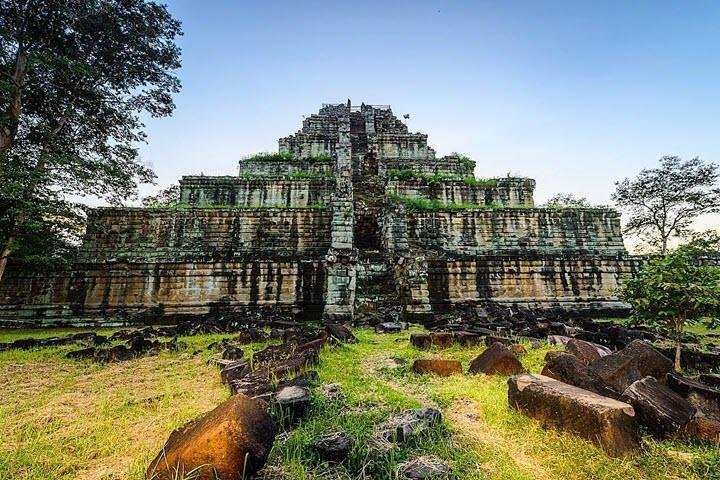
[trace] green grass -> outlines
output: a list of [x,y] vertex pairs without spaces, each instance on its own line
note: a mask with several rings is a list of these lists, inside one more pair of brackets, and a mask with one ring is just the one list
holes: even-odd
[[[661,478],[720,479],[720,448],[680,441],[655,442],[645,438],[645,452],[631,460],[611,459],[593,445],[573,436],[541,429],[537,422],[507,408],[507,376],[457,375],[446,378],[415,375],[410,368],[413,359],[439,357],[460,360],[465,368],[485,347],[421,351],[408,344],[409,332],[381,336],[367,329],[355,329],[359,343],[324,348],[317,369],[321,383],[338,383],[346,398],[344,402],[330,401],[315,388],[310,416],[297,427],[278,437],[269,459],[269,470],[284,479],[341,478],[336,468],[321,461],[310,446],[319,434],[342,429],[358,439],[345,468],[351,478],[392,479],[400,463],[417,455],[436,455],[451,464],[456,479],[657,479]],[[0,472],[0,479],[142,479],[144,470],[172,429],[218,404],[228,395],[215,368],[208,365],[208,344],[233,335],[207,335],[181,338],[189,349],[110,365],[65,360],[64,354],[75,347],[0,352]],[[373,440],[376,427],[395,414],[424,405],[435,405],[443,411],[443,425],[400,447],[378,448]],[[557,346],[532,350],[520,357],[527,371],[540,372],[545,353]],[[67,331],[0,331],[0,342],[32,336],[55,336]],[[262,341],[245,348],[254,352],[269,344]]]
[[477,178],[473,176],[467,176],[463,178],[463,182],[468,185],[480,187],[485,188],[495,188],[498,184],[498,180],[493,178]]

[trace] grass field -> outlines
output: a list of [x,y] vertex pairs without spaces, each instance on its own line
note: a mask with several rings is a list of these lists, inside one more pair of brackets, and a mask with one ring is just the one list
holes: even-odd
[[[278,436],[269,460],[266,478],[302,479],[307,478],[395,478],[398,464],[414,455],[437,455],[450,463],[456,479],[720,479],[720,447],[679,441],[656,442],[645,438],[645,453],[631,460],[611,459],[593,445],[574,437],[540,429],[537,423],[507,408],[507,378],[483,376],[421,377],[411,372],[412,359],[439,356],[461,360],[465,367],[484,347],[464,349],[457,347],[439,352],[420,352],[409,345],[407,333],[380,336],[367,329],[357,329],[358,344],[326,347],[316,368],[322,383],[338,383],[346,398],[345,402],[329,400],[316,391],[309,418],[295,429]],[[11,479],[142,479],[145,468],[174,428],[217,405],[228,395],[215,368],[207,364],[207,344],[233,335],[206,335],[182,338],[190,347],[186,350],[106,365],[64,359],[64,354],[77,346],[0,352],[0,480]],[[389,448],[373,439],[374,429],[392,414],[423,405],[435,405],[443,411],[444,426],[401,447]],[[310,446],[318,434],[342,428],[358,439],[348,462],[342,468],[321,463]],[[527,370],[538,372],[549,346],[526,353],[521,359]],[[4,331],[0,331],[0,342],[30,336],[55,336],[65,331]],[[266,344],[252,344],[255,352]]]

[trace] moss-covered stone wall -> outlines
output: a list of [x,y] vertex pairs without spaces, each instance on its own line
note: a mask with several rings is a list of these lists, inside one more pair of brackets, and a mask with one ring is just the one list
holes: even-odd
[[81,252],[81,262],[126,261],[156,261],[231,260],[235,258],[321,258],[330,246],[330,229],[331,213],[326,209],[300,208],[258,208],[254,209],[230,208],[174,208],[152,209],[103,208],[93,210],[90,214]]
[[[619,214],[613,210],[595,209],[557,209],[488,208],[484,209],[408,211],[405,217],[395,215],[393,222],[406,222],[407,243],[411,249],[438,251],[450,254],[465,255],[512,254],[539,253],[547,255],[556,254],[562,255],[571,252],[609,255],[626,254],[621,233]],[[396,226],[395,231],[403,230]]]
[[78,264],[74,271],[39,275],[15,269],[0,283],[0,322],[4,324],[43,324],[82,323],[102,325],[129,323],[170,321],[187,316],[274,305],[307,312],[310,317],[320,316],[324,304],[325,270],[323,260],[258,260],[215,262],[198,261],[188,262],[142,263],[115,262]]
[[458,180],[446,180],[431,184],[421,180],[394,180],[388,181],[386,191],[390,195],[411,198],[420,198],[434,200],[447,204],[461,204],[494,205],[510,207],[534,207],[533,193],[535,186],[535,181],[527,178],[501,178],[493,179],[475,184],[470,181]]
[[204,206],[219,205],[249,207],[300,207],[328,205],[335,185],[332,176],[329,172],[327,178],[308,179],[298,178],[257,178],[186,176],[181,179],[180,184],[181,191],[180,196],[181,204]]

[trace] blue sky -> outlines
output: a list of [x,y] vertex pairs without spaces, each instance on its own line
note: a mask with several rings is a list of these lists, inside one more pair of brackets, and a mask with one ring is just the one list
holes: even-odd
[[[558,192],[573,192],[600,203],[608,203],[614,181],[654,165],[664,153],[720,162],[720,1],[630,1],[361,2],[249,2],[179,0],[169,2],[170,11],[183,22],[183,67],[179,73],[183,83],[173,118],[148,120],[149,144],[142,147],[142,157],[156,169],[159,187],[174,183],[182,174],[235,174],[237,162],[244,154],[277,149],[277,138],[298,131],[303,116],[316,111],[322,102],[389,103],[397,114],[410,114],[409,128],[429,134],[429,142],[440,155],[458,150],[478,161],[477,176],[517,174],[537,179],[536,200],[541,201]],[[142,189],[146,194],[158,187]]]

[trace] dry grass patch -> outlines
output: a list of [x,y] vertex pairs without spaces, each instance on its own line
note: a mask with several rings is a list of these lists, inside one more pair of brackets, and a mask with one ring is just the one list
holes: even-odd
[[63,358],[67,348],[57,348],[53,357],[47,358],[47,352],[42,352],[43,361],[31,361],[31,352],[0,352],[0,431],[4,440],[0,446],[0,479],[88,479],[108,479],[142,478],[147,462],[157,453],[171,430],[220,403],[227,395],[215,368],[207,365],[204,356],[184,353],[147,357],[110,365],[71,361]]

